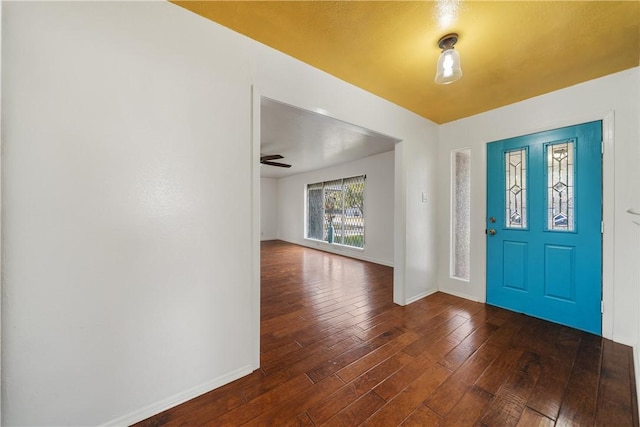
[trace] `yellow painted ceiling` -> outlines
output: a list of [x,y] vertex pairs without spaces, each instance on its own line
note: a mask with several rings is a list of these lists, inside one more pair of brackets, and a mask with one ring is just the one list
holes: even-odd
[[[493,2],[444,0],[438,2],[426,1],[174,1],[179,5],[412,111],[437,123],[445,123],[640,65],[640,1],[497,1]],[[437,45],[439,38],[450,32],[457,32],[460,38],[456,47],[460,54],[463,73],[462,79],[449,85],[438,85],[433,82],[435,66],[440,50]]]

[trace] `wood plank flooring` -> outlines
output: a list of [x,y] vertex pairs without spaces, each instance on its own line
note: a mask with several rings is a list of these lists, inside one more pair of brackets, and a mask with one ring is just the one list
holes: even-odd
[[590,334],[439,292],[403,308],[392,303],[392,269],[277,241],[262,243],[261,370],[137,424],[143,426],[209,425],[214,426],[580,426],[639,426],[631,348]]

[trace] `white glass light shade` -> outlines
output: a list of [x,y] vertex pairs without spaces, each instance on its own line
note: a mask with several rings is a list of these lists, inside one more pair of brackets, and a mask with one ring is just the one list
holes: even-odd
[[458,80],[462,77],[462,72],[460,64],[460,57],[457,51],[452,48],[445,50],[441,53],[437,63],[435,82],[439,84],[448,84]]

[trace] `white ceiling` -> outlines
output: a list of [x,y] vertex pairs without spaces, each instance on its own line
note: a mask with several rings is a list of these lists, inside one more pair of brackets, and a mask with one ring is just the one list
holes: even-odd
[[261,101],[261,155],[270,155],[279,154],[285,157],[275,162],[291,164],[292,168],[284,168],[265,165],[261,165],[261,177],[278,178],[324,168],[393,150],[396,139],[314,112],[305,110],[263,97]]

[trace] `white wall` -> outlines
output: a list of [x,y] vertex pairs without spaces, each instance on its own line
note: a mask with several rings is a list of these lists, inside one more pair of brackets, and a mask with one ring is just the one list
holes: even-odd
[[[634,350],[634,360],[636,380],[636,388],[640,382],[640,313],[638,316],[638,330]],[[635,197],[635,201],[631,207],[633,212],[637,213],[640,212],[640,182],[636,182]],[[637,226],[636,237],[637,235],[638,246],[640,249],[640,217],[633,215],[631,216],[632,222]],[[637,151],[636,164],[640,165],[640,128],[636,140]],[[640,98],[640,84],[639,84],[636,91],[638,100]],[[640,124],[640,109],[637,113],[637,120]],[[639,293],[637,302],[637,306],[640,307],[640,291]],[[636,393],[640,405],[640,394]],[[640,280],[637,285],[640,287]],[[640,265],[640,256],[638,262]]]
[[[635,344],[638,336],[638,284],[640,280],[639,249],[634,237],[637,232],[625,211],[638,198],[640,178],[638,165],[640,130],[640,99],[637,95],[640,84],[640,69],[635,68],[461,120],[442,125],[440,129],[440,163],[441,190],[439,200],[440,249],[439,282],[441,290],[485,301],[485,266],[486,258],[484,233],[486,212],[486,146],[488,142],[589,121],[605,119],[604,196],[604,296],[603,335],[616,341],[631,345]],[[466,283],[449,278],[450,150],[470,146],[472,158],[472,190],[471,194],[472,224],[471,254],[472,258],[471,283]]]
[[[1,82],[2,66],[2,56],[1,52],[2,42],[3,3],[4,2],[0,2],[0,80]],[[2,315],[2,309],[0,303],[0,354],[2,354],[2,350],[1,348],[3,340],[2,335],[1,323]],[[2,389],[0,386],[0,425],[2,418],[2,406],[1,401],[2,393]],[[0,108],[0,134],[2,134],[1,111],[1,105]],[[3,277],[2,267],[3,269],[3,263],[0,263],[0,277]],[[0,254],[5,254],[2,250],[2,239],[0,239]],[[2,288],[2,284],[0,284],[0,294],[1,296],[4,292]],[[1,377],[1,369],[2,371],[1,356],[0,358],[0,379]],[[3,150],[2,147],[1,138],[0,139],[0,154]],[[2,236],[2,225],[0,222],[0,236]],[[1,212],[2,200],[0,197],[0,212]],[[0,195],[1,197],[1,177],[0,179]],[[1,90],[0,86],[0,99],[2,99]],[[0,165],[0,174],[1,172],[1,163]]]
[[278,180],[270,178],[261,178],[261,190],[260,219],[261,229],[260,236],[261,240],[273,240],[278,238]]
[[[396,228],[395,233],[396,243],[400,239],[407,239],[402,246],[395,245],[394,284],[403,282],[404,286],[394,286],[394,301],[398,303],[410,303],[438,290],[437,277],[437,262],[438,258],[437,245],[438,226],[433,214],[437,209],[437,196],[440,190],[437,185],[438,159],[434,149],[428,142],[438,140],[437,128],[433,127],[424,132],[425,144],[403,144],[400,148],[396,145],[396,179],[396,219]],[[427,201],[423,203],[422,194],[425,193]],[[404,208],[404,212],[397,209]]]
[[324,108],[334,117],[402,140],[395,159],[399,177],[396,182],[395,227],[412,233],[395,235],[395,298],[400,304],[435,288],[435,207],[418,201],[420,192],[436,193],[437,127],[427,120],[182,9],[166,2],[5,2],[3,13],[2,133],[3,279],[2,314],[2,422],[7,425],[67,425],[130,424],[251,371],[257,360],[258,313],[252,309],[260,295],[254,255],[259,243],[259,206],[254,202],[260,190],[255,142],[256,93],[306,109]]
[[[279,190],[280,198],[279,239],[289,242],[332,252],[385,265],[393,266],[394,172],[394,152],[391,151],[333,167],[279,179]],[[308,184],[349,177],[366,174],[364,203],[365,207],[365,246],[363,250],[334,245],[305,238],[305,218],[306,188]]]
[[249,272],[242,260],[251,246],[250,224],[250,76],[233,50],[233,38],[204,50],[194,40],[211,38],[210,27],[168,4],[118,3],[5,3],[3,81],[4,202],[3,389],[4,425],[94,425],[118,419],[169,399],[173,402],[251,372],[250,309],[245,303],[251,293]]
[[[615,112],[615,140],[604,168],[615,169],[606,185],[616,185],[607,198],[612,225],[607,225],[605,251],[614,286],[604,312],[614,340],[633,344],[639,337],[637,313],[638,249],[629,236],[636,230],[624,212],[637,190],[638,168],[639,71],[634,69],[439,127],[403,109],[166,2],[4,2],[2,32],[2,234],[3,266],[2,323],[2,422],[8,425],[66,425],[129,424],[250,371],[255,366],[257,321],[249,303],[259,296],[255,276],[246,265],[260,238],[249,226],[259,222],[260,209],[254,209],[254,195],[259,192],[251,127],[257,93],[310,111],[321,107],[334,117],[399,139],[394,155],[394,301],[405,304],[440,287],[484,300],[484,144],[494,140],[604,117],[610,110]],[[462,288],[448,280],[448,150],[467,146],[472,148],[472,234],[472,282]],[[443,230],[438,247],[434,238],[437,229]]]

